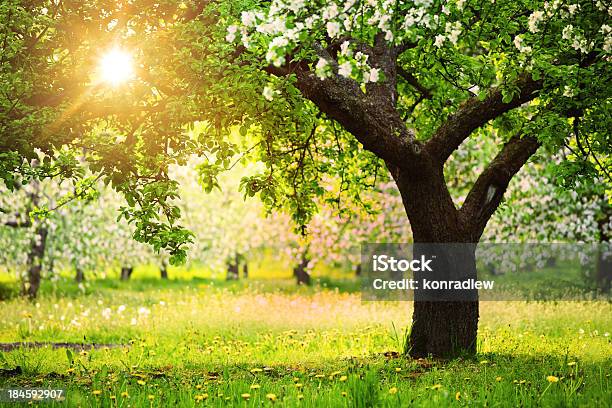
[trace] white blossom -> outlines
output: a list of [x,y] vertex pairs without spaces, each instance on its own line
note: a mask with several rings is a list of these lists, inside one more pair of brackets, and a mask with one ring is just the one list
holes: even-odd
[[338,75],[349,78],[352,72],[352,64],[348,61],[345,62],[339,65]]
[[235,25],[230,25],[227,30],[228,32],[226,36],[226,41],[230,42],[231,43],[235,41],[236,37],[236,33],[238,29],[239,28]]
[[521,35],[517,35],[514,39],[513,43],[520,53],[530,53],[533,49],[529,46],[527,46],[523,45],[523,39]]
[[267,87],[264,87],[262,94],[266,100],[271,101],[273,100],[275,92],[270,86],[265,86]]
[[328,34],[331,38],[336,38],[340,33],[340,24],[337,22],[333,21],[329,21],[328,23],[327,21],[326,27]]
[[249,27],[254,26],[257,22],[255,13],[253,12],[246,11],[241,13],[241,21],[244,26]]
[[329,65],[328,61],[323,58],[320,58],[317,63],[315,67],[315,72],[317,76],[321,79],[324,79],[328,74],[328,69]]
[[568,10],[570,14],[571,15],[572,15],[581,8],[579,4],[573,4],[568,6]]
[[536,10],[529,16],[528,23],[529,31],[533,33],[539,32],[538,25],[541,22],[544,17],[544,12],[542,11]]
[[373,68],[369,71],[368,80],[369,82],[373,82],[375,83],[379,81],[380,77],[380,70],[377,68]]

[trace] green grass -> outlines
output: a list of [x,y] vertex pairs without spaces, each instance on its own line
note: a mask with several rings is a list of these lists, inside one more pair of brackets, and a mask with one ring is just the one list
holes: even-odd
[[[1,353],[0,364],[5,370],[20,366],[23,372],[15,377],[0,373],[0,387],[67,387],[68,401],[56,406],[111,407],[184,406],[258,406],[275,404],[289,406],[552,406],[608,406],[612,404],[610,377],[612,365],[612,304],[605,302],[482,302],[478,351],[476,358],[449,361],[409,360],[388,352],[401,352],[411,313],[411,302],[361,302],[356,281],[327,279],[310,288],[295,288],[293,281],[279,278],[228,283],[195,274],[164,282],[137,270],[134,281],[122,282],[109,278],[90,282],[84,292],[71,282],[44,285],[41,298],[35,304],[15,298],[0,303],[0,342],[34,341],[104,343],[122,344],[126,347],[68,353],[63,349],[22,349]],[[549,383],[549,375],[560,379]],[[107,319],[103,310],[112,309]]]

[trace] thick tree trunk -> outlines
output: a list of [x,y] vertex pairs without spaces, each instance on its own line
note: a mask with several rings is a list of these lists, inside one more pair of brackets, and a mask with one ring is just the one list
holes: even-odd
[[249,275],[249,271],[248,264],[245,259],[242,270],[243,272],[243,278],[246,279],[247,279]]
[[126,281],[129,280],[133,272],[133,267],[131,266],[123,266],[121,269],[121,273],[120,278],[122,281]]
[[42,262],[44,257],[48,232],[46,225],[42,224],[36,228],[34,239],[32,239],[31,248],[27,258],[27,263],[28,269],[26,279],[22,287],[22,294],[31,299],[36,298],[40,285],[41,278]]
[[293,269],[293,274],[296,278],[298,285],[311,285],[311,277],[307,269],[310,260],[308,256],[307,251],[302,252],[302,257],[299,264],[296,265]]
[[[430,355],[438,357],[453,357],[465,354],[472,354],[476,352],[476,343],[479,312],[478,295],[477,290],[455,290],[425,291],[415,290],[414,310],[409,352],[412,357],[425,357]],[[419,249],[420,244],[415,243],[415,254],[427,254],[428,259],[434,259],[433,271],[415,273],[415,277],[420,283],[423,279],[443,281],[452,280],[464,281],[470,279],[477,279],[475,256],[475,246],[463,243],[457,244],[428,244]]]
[[[474,256],[474,246],[468,244],[475,241],[474,236],[470,229],[466,228],[447,190],[441,167],[424,168],[418,178],[409,178],[397,172],[394,174],[413,232],[415,256],[420,253],[437,256],[437,261],[433,276],[425,272],[414,274],[418,281],[425,277],[432,280],[443,279],[476,279],[476,266]],[[476,291],[466,294],[459,299],[447,293],[433,295],[416,290],[412,323],[407,352],[414,358],[431,356],[438,357],[451,357],[475,353],[479,312],[478,295]],[[460,250],[447,252],[449,246]]]

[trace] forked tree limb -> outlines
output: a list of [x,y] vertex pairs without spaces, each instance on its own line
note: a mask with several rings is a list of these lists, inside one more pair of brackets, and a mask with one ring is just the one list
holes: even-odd
[[477,129],[483,126],[490,121],[513,109],[536,98],[543,85],[543,80],[534,80],[527,73],[518,79],[514,84],[520,91],[510,102],[503,102],[502,88],[498,87],[491,89],[487,97],[482,101],[475,97],[471,97],[462,104],[457,111],[453,114],[437,129],[432,137],[427,143],[426,148],[438,161],[445,162],[452,153]]
[[499,205],[511,179],[537,150],[540,146],[540,142],[535,137],[515,135],[504,145],[497,155],[489,164],[478,177],[460,210],[461,217],[465,220],[465,224],[471,226],[472,238],[477,242],[483,232],[487,222]]

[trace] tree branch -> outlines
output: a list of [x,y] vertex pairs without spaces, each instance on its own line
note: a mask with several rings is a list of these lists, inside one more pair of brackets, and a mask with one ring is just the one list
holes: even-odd
[[498,154],[483,171],[475,182],[460,211],[461,216],[472,230],[472,238],[476,243],[483,232],[488,221],[499,205],[511,179],[537,150],[541,144],[535,137],[515,135],[503,147]]
[[397,69],[398,71],[398,75],[403,79],[411,86],[425,99],[432,99],[432,94],[430,90],[426,88],[418,81],[416,77],[399,65]]
[[[297,79],[296,86],[305,98],[309,99],[326,115],[339,123],[357,139],[364,147],[386,162],[404,168],[412,166],[416,167],[418,157],[422,149],[413,132],[407,128],[397,113],[393,97],[395,90],[389,92],[379,87],[383,86],[391,88],[389,84],[374,84],[368,85],[367,93],[362,92],[357,82],[334,73],[327,78],[321,79],[303,62],[290,64],[282,67],[269,67],[265,70],[272,75],[283,76],[294,74]],[[337,71],[337,63],[326,50],[318,46],[316,50],[320,57],[326,59],[334,71]],[[395,67],[381,66],[387,63],[383,55],[374,53],[377,60],[373,62],[388,72],[394,72]],[[393,56],[391,64],[396,60]]]
[[521,91],[509,102],[503,102],[502,91],[500,87],[493,88],[482,102],[476,97],[471,97],[459,107],[456,113],[450,116],[436,131],[425,147],[439,161],[445,162],[448,158],[471,133],[491,120],[535,98],[543,85],[542,80],[535,81],[527,74],[520,77],[514,85]]
[[[30,219],[29,218],[25,221],[13,220],[7,221],[2,225],[13,228],[26,228],[31,226],[32,224]],[[19,216],[19,213],[15,215]]]

